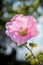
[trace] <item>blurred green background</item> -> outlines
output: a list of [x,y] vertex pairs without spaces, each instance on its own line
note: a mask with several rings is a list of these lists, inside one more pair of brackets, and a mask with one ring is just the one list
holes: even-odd
[[43,11],[40,12],[38,8],[40,6],[42,9],[43,5],[43,0],[0,0],[0,29],[3,28],[4,28],[6,22],[8,22],[15,14],[19,14],[20,12],[20,14],[31,15],[35,17],[41,16],[41,15],[43,12]]

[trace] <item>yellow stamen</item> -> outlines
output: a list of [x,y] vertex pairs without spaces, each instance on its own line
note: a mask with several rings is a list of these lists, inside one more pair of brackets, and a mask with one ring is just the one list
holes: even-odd
[[27,34],[25,33],[27,33],[25,29],[21,28],[20,27],[19,35],[23,36]]

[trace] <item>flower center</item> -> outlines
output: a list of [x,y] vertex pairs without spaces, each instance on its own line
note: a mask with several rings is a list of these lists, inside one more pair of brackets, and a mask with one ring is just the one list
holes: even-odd
[[26,29],[25,29],[21,27],[19,33],[19,35],[24,36],[28,33],[27,32]]

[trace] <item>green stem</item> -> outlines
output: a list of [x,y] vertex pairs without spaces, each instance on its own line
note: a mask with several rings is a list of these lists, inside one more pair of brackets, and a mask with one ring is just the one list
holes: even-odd
[[29,50],[32,55],[34,59],[36,58],[30,49],[30,47],[29,49],[27,45],[24,46]]
[[25,44],[24,46],[29,50],[33,57],[33,58],[38,60],[39,65],[41,65],[39,61],[40,60],[36,58],[28,46]]

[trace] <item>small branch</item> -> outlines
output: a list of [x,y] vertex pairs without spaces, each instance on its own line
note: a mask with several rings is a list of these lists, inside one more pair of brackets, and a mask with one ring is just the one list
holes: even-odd
[[27,48],[29,47],[25,44],[24,46],[29,50],[35,60],[36,58],[37,60],[39,64],[40,65],[41,65],[38,58],[35,57],[31,50],[29,49],[31,48]]
[[32,55],[34,59],[36,58],[30,49],[30,47],[29,49],[27,45],[24,46],[29,50]]

